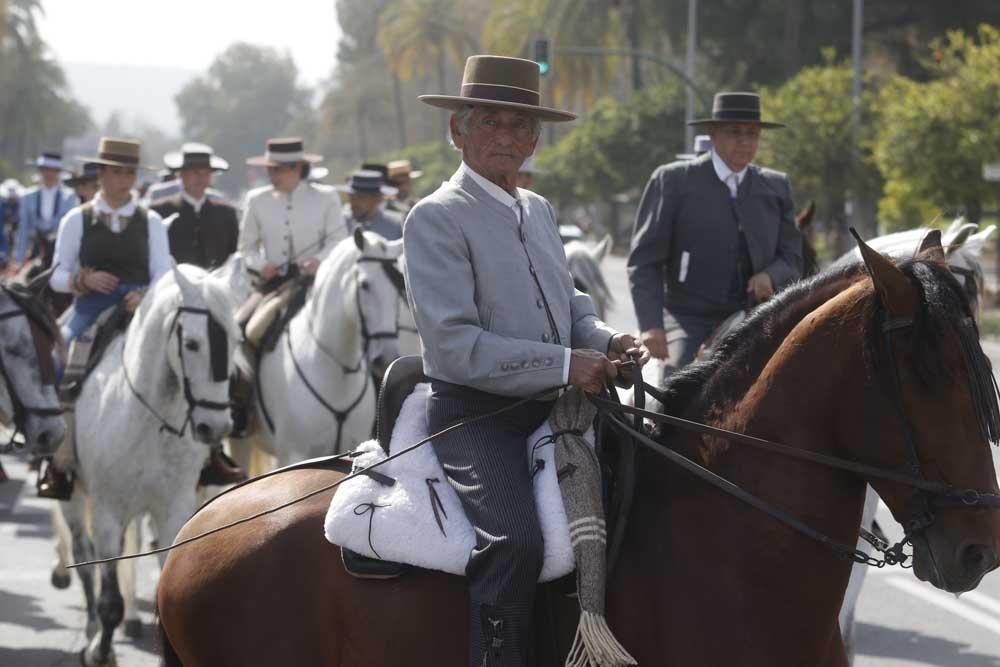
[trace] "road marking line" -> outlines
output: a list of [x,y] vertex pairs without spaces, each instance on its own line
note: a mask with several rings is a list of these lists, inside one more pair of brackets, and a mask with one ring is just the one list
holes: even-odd
[[983,593],[976,591],[972,591],[967,593],[962,594],[962,601],[970,602],[1000,616],[1000,601],[997,600]]
[[916,597],[931,603],[968,621],[1000,635],[1000,618],[979,611],[945,593],[930,588],[928,584],[920,583],[900,577],[887,578],[887,583]]

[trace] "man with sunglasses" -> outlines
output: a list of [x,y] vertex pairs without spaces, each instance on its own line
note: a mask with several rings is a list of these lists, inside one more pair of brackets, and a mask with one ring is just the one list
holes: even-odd
[[689,123],[706,129],[711,141],[712,150],[692,160],[675,162],[656,168],[646,186],[637,213],[628,262],[631,292],[642,337],[652,356],[665,362],[666,374],[691,362],[715,328],[732,314],[764,301],[802,275],[802,237],[795,225],[791,191],[787,175],[752,164],[763,129],[784,127],[778,123],[761,120],[759,96],[754,93],[726,93],[715,95],[712,117]]

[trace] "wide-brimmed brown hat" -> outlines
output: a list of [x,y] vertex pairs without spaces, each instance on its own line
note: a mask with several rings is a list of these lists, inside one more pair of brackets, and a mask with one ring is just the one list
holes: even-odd
[[246,164],[253,166],[261,166],[270,167],[288,164],[303,163],[311,164],[321,162],[324,158],[320,155],[304,152],[303,140],[298,137],[289,137],[285,138],[271,138],[266,143],[266,151],[264,155],[252,157],[246,160]]
[[404,159],[390,161],[387,166],[388,172],[388,178],[390,182],[400,177],[408,175],[410,179],[415,180],[419,178],[423,175],[423,171],[419,170],[413,170],[410,160]]
[[571,121],[577,118],[575,113],[541,106],[539,66],[536,62],[520,58],[486,55],[468,57],[465,67],[460,95],[420,95],[418,100],[435,107],[456,110],[478,105],[500,107],[529,112],[544,121],[559,122]]
[[109,137],[101,137],[98,150],[98,155],[93,157],[83,157],[77,158],[84,162],[91,162],[101,165],[140,168],[140,143],[135,141]]
[[759,95],[748,92],[721,92],[714,95],[712,114],[711,118],[692,120],[687,123],[692,126],[742,123],[758,125],[763,128],[783,128],[783,124],[771,121],[765,121],[761,119],[761,108]]
[[215,171],[225,171],[229,169],[229,163],[219,156],[214,154],[212,147],[204,144],[190,142],[182,145],[180,151],[171,151],[164,155],[163,162],[170,170],[178,170],[190,167],[208,167]]

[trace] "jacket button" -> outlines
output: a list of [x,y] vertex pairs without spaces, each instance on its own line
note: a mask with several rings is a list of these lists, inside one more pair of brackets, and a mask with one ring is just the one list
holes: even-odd
[[536,274],[536,271],[533,265],[531,264],[529,264],[529,273],[533,276],[537,275]]
[[542,337],[542,341],[544,342],[548,342],[549,340],[549,334],[547,333],[543,333]]
[[501,365],[501,370],[504,371],[508,371],[509,369],[509,365],[507,362],[503,362]]
[[536,300],[536,305],[538,309],[542,309],[544,306],[544,304],[541,298],[537,299]]
[[526,243],[526,234],[522,227],[520,233],[520,237],[522,244]]
[[541,365],[540,361],[536,359],[531,362],[532,369],[533,368],[539,368]]
[[545,358],[545,366],[547,367],[551,367],[553,363],[553,362],[551,358],[547,358],[546,360]]

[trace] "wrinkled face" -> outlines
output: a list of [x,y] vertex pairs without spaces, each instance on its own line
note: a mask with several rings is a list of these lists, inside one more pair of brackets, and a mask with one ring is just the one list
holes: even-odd
[[349,193],[349,201],[352,215],[355,220],[365,220],[371,217],[383,200],[382,194],[360,193]]
[[451,131],[456,147],[461,149],[465,163],[479,174],[494,182],[503,181],[515,183],[518,171],[526,159],[534,152],[538,137],[538,123],[530,114],[520,111],[486,107],[475,107],[463,129],[455,116],[451,117]]
[[[228,329],[216,319],[217,315],[210,317],[202,313],[180,312],[170,343],[178,355],[175,371],[180,379],[187,378],[194,398],[227,405],[229,401],[229,377],[231,373],[234,342],[228,334]],[[216,444],[231,431],[232,423],[229,409],[217,410],[199,406],[192,411],[191,420],[192,433],[197,440],[206,444]],[[179,350],[177,339],[178,335],[180,339]]]
[[135,167],[129,167],[101,165],[98,172],[101,190],[112,200],[117,201],[128,199],[136,181],[137,171]]
[[[25,407],[52,409],[60,408],[60,404],[55,390],[52,363],[53,346],[51,341],[32,325],[27,317],[19,316],[0,320],[0,357],[8,379],[0,378],[0,410],[6,419],[12,422],[14,415],[14,395]],[[24,424],[24,434],[29,450],[46,456],[55,452],[65,435],[65,422],[61,416],[46,416],[27,414]],[[7,298],[3,298],[0,312],[6,313],[20,308]]]
[[199,166],[195,167],[185,167],[179,171],[179,176],[185,192],[193,198],[199,200],[204,196],[207,189],[212,183],[213,175],[213,171],[210,167],[204,166]]
[[755,157],[758,149],[761,130],[761,126],[751,123],[728,123],[711,126],[708,131],[715,151],[731,170],[739,172],[751,163]]
[[267,171],[269,179],[273,187],[280,192],[286,193],[290,193],[298,186],[302,179],[302,163],[292,163],[273,166],[268,166]]

